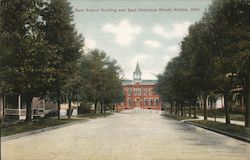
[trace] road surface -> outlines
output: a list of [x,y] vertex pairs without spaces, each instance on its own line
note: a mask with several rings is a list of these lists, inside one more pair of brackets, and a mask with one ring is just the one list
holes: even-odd
[[115,114],[111,116],[104,118],[93,119],[87,122],[73,125],[62,128],[49,131],[8,141],[2,142],[2,156],[3,160],[91,160],[177,160],[250,160],[250,144],[233,139],[222,135],[173,120],[161,116],[159,110],[158,112],[142,110],[137,109]]

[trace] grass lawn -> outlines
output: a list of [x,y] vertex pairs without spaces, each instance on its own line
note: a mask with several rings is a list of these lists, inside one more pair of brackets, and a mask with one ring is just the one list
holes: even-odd
[[241,114],[230,114],[230,119],[232,120],[245,121],[245,116]]
[[202,126],[207,126],[207,127],[219,130],[229,133],[234,134],[232,135],[240,136],[246,138],[250,138],[250,128],[244,127],[245,126],[234,125],[232,124],[228,125],[224,123],[217,122],[211,121],[198,120],[196,121],[192,121],[192,123],[197,124],[204,125]]
[[169,114],[164,114],[164,116],[168,117],[175,120],[180,120],[191,119],[195,119],[193,117],[185,116],[179,116],[172,114],[173,115]]
[[[241,114],[230,114],[230,120],[243,121],[245,120],[245,116]],[[225,115],[219,115],[215,117],[219,118],[225,118]],[[215,116],[215,115],[211,115],[208,117],[210,117],[214,118]]]
[[88,118],[104,117],[110,115],[111,115],[111,113],[101,114],[95,114],[91,113],[89,114],[85,114],[77,116],[72,116],[71,119],[67,119],[66,117],[58,120],[57,118],[53,117],[54,118],[49,118],[37,119],[30,122],[21,122],[11,125],[7,126],[3,126],[1,129],[1,135],[2,137],[16,134],[34,130],[50,127],[65,124],[80,121],[87,121]]
[[[208,117],[210,117],[214,118],[215,117],[215,113],[216,115],[216,117],[219,118],[225,118],[225,114],[223,110],[221,109],[217,109],[216,113],[215,111],[214,109],[210,109],[209,111],[208,109]],[[244,121],[245,119],[244,113],[242,111],[241,113],[232,111],[231,110],[230,117],[231,120]],[[203,110],[197,110],[197,115],[203,116]]]

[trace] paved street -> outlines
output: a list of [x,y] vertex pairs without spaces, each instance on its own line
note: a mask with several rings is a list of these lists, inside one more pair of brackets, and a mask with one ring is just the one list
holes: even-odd
[[168,119],[160,115],[160,112],[140,110],[132,110],[121,113],[117,113],[111,116],[104,118],[93,119],[85,123],[78,124],[42,133],[8,141],[2,143],[2,158],[5,160],[42,160],[46,159],[51,160],[165,160],[202,160],[250,160],[250,144],[239,141],[216,133],[192,126],[176,121]]

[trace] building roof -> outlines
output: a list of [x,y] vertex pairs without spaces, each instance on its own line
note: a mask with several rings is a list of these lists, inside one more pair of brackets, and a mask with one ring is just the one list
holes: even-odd
[[137,62],[136,68],[134,74],[142,74],[141,70],[140,69],[139,63]]
[[[157,80],[142,80],[139,82],[137,82],[141,85],[155,85],[157,82]],[[123,80],[122,83],[122,85],[133,85],[134,83],[134,81],[132,80]]]

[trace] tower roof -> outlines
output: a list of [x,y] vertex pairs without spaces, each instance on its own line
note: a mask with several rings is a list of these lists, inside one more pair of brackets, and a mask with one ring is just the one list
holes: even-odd
[[137,62],[136,68],[134,74],[141,74],[142,73],[140,69],[139,63]]

